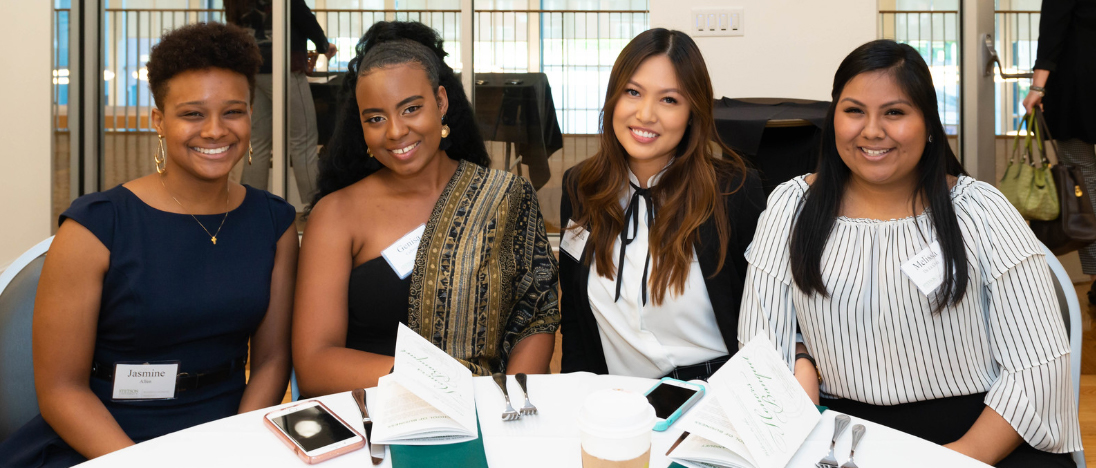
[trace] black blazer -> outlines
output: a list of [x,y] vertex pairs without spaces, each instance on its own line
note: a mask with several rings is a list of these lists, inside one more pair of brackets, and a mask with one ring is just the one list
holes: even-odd
[[[744,252],[752,240],[759,216],[765,206],[765,197],[758,174],[752,168],[746,175],[743,185],[724,199],[731,226],[730,237],[723,268],[713,277],[718,261],[719,245],[709,241],[718,239],[716,228],[711,218],[701,225],[697,244],[695,248],[719,329],[731,355],[738,350],[737,331],[740,307],[747,265]],[[562,295],[561,306],[562,359],[561,373],[585,371],[601,374],[608,373],[597,322],[592,313],[587,293],[590,268],[578,259],[574,259],[561,249],[559,259],[559,276]],[[568,193],[577,185],[577,166],[565,172],[561,204],[561,226],[566,228],[573,212]],[[725,193],[739,186],[742,176],[738,175],[733,178],[719,181]],[[585,250],[593,247],[593,241],[586,243]]]

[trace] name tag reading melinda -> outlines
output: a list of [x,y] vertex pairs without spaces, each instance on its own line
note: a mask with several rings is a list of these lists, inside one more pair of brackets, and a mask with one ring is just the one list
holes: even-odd
[[419,227],[402,237],[382,252],[382,255],[396,273],[401,279],[405,279],[409,276],[413,269],[418,248],[425,229],[425,224],[421,224]]
[[933,241],[928,247],[912,257],[902,264],[901,269],[925,296],[929,297],[944,282],[944,259],[942,255],[941,248],[938,241]]
[[112,399],[117,400],[151,400],[174,399],[179,362],[166,363],[115,364]]

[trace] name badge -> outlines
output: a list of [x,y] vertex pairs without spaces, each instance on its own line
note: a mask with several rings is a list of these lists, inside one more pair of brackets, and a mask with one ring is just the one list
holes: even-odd
[[425,229],[425,223],[414,230],[402,237],[389,247],[382,251],[382,255],[396,273],[401,279],[405,279],[409,276],[413,269],[418,248]]
[[178,361],[167,363],[115,364],[112,399],[117,400],[153,400],[174,399],[179,363]]
[[905,274],[925,296],[929,297],[944,282],[944,259],[938,241],[933,241],[928,247],[912,257],[902,264],[901,269]]
[[574,229],[571,228],[577,225],[573,220],[568,220],[568,225],[563,235],[560,246],[561,250],[565,252],[573,259],[577,261],[581,261],[581,257],[588,239],[589,232],[586,228]]

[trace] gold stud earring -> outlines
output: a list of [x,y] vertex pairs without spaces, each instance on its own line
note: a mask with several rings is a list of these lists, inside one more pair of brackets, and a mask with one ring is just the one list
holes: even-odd
[[156,169],[159,174],[163,174],[166,170],[166,152],[162,135],[158,135],[158,149],[157,153],[154,153],[154,164]]
[[443,124],[441,128],[441,136],[442,138],[446,138],[448,137],[450,133],[450,129],[448,125],[444,124]]
[[248,161],[248,165],[252,165],[252,160],[253,150],[251,142],[249,140],[249,148]]

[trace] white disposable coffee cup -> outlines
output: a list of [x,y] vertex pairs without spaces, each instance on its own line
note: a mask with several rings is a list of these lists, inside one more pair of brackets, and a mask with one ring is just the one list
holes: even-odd
[[651,444],[651,432],[656,422],[655,410],[642,394],[614,389],[603,389],[590,394],[585,400],[580,412],[578,421],[584,465],[611,466],[646,466],[649,461],[649,452]]

